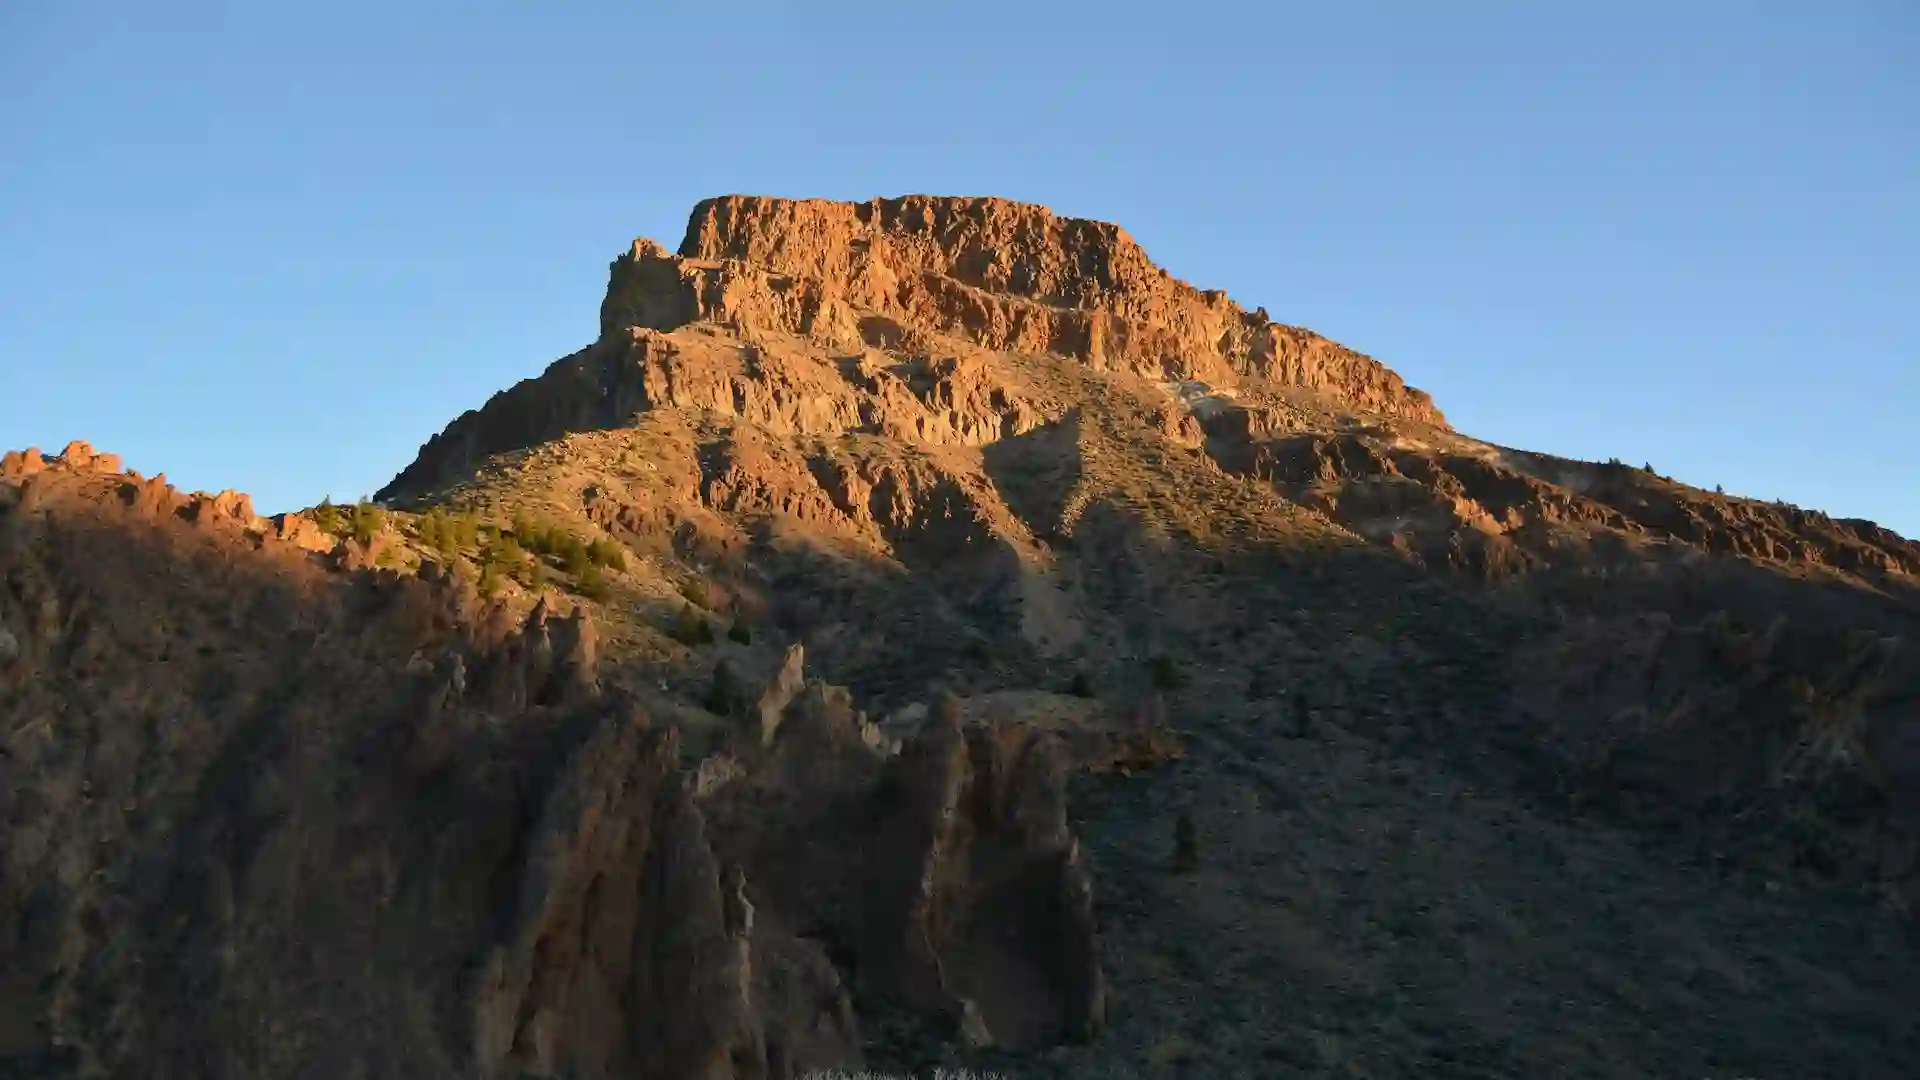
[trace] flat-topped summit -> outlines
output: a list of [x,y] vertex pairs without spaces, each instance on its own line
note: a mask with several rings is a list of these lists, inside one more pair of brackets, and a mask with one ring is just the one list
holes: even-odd
[[1303,329],[1271,321],[1264,308],[1248,311],[1219,291],[1199,291],[1154,264],[1141,246],[1117,225],[1057,215],[1043,206],[992,198],[911,196],[858,203],[733,195],[705,200],[695,207],[677,254],[644,239],[614,263],[602,317],[603,337],[634,327],[670,330],[697,320],[808,336],[845,346],[915,349],[928,335],[953,337],[997,352],[1071,356],[1103,370],[1127,371],[1157,379],[1231,385],[1249,377],[1320,392],[1357,411],[1445,424],[1429,396],[1371,358]]
[[1137,242],[1116,224],[1058,215],[1045,206],[988,197],[909,196],[858,203],[737,195],[704,200],[694,208],[678,253],[689,259],[744,261],[790,271],[824,271],[824,276],[846,276],[878,237],[901,263],[949,277],[970,286],[1060,307],[1097,307],[1117,296],[1144,296],[1176,288],[1198,300],[1199,295],[1154,265]]

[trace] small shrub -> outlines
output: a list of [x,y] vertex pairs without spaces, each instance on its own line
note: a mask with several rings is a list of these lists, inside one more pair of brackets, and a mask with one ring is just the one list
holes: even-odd
[[1093,699],[1096,694],[1087,673],[1083,672],[1076,672],[1071,681],[1067,691],[1070,695],[1085,699]]
[[449,521],[447,527],[452,543],[458,547],[466,547],[477,546],[480,540],[481,526],[478,516],[470,511],[460,514]]
[[487,548],[488,555],[505,567],[518,567],[526,562],[526,553],[512,535],[503,535]]
[[730,640],[741,645],[751,645],[753,638],[751,628],[743,622],[736,620],[729,628],[727,635]]
[[586,548],[586,558],[594,565],[622,572],[626,567],[624,551],[620,544],[610,539],[594,539]]
[[364,545],[371,544],[373,537],[384,529],[386,521],[385,512],[370,502],[363,500],[355,505],[351,512],[349,524],[353,537]]
[[537,555],[546,554],[547,544],[547,531],[539,523],[524,517],[516,517],[512,524],[512,532],[524,549]]
[[1150,661],[1149,668],[1153,685],[1158,689],[1167,690],[1177,689],[1184,685],[1185,679],[1172,659],[1163,655],[1156,656]]
[[579,573],[576,590],[579,594],[593,600],[604,602],[612,596],[612,590],[601,570],[597,567],[589,565]]
[[419,520],[417,528],[420,540],[446,561],[450,562],[458,555],[459,545],[452,523],[439,508],[435,508]]
[[482,566],[477,588],[480,594],[487,599],[492,599],[498,596],[503,586],[502,576],[498,568],[490,563]]
[[570,534],[562,534],[562,540],[556,545],[559,549],[556,553],[560,559],[564,571],[570,576],[583,577],[593,566],[589,559],[586,547],[578,538]]
[[511,536],[500,536],[482,545],[477,559],[483,570],[492,572],[495,576],[511,578],[529,586],[533,583],[527,572],[528,562],[526,554]]
[[320,504],[314,508],[313,519],[317,527],[326,534],[337,536],[343,531],[343,523],[341,513],[328,496],[323,498]]

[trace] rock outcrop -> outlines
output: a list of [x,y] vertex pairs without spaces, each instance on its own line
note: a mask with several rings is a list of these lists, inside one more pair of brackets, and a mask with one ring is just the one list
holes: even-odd
[[1050,735],[1015,724],[963,728],[957,702],[948,701],[896,758],[883,796],[892,808],[881,849],[889,853],[873,892],[896,905],[875,920],[876,952],[892,961],[889,976],[909,999],[947,1012],[982,1038],[1010,1046],[1095,1035],[1105,1019],[1105,994],[1092,911],[1092,882],[1065,818],[1065,756]]
[[1390,544],[1437,567],[1464,570],[1481,580],[1502,581],[1537,567],[1603,561],[1610,540],[1617,551],[1630,545],[1669,544],[1693,551],[1866,577],[1920,580],[1920,545],[1866,522],[1848,522],[1789,506],[1702,492],[1620,463],[1592,464],[1494,448],[1458,438],[1440,446],[1396,437],[1389,429],[1366,433],[1294,433],[1253,409],[1229,408],[1207,420],[1208,450],[1222,466],[1269,483],[1370,539]]
[[[1049,417],[1052,405],[1008,370],[1007,358],[1045,354],[1157,382],[1254,383],[1315,393],[1347,410],[1445,424],[1429,398],[1373,359],[1169,277],[1117,226],[1055,215],[1041,207],[1001,200],[915,197],[859,204],[738,197],[710,200],[696,207],[678,254],[643,239],[613,264],[597,342],[457,419],[380,496],[395,499],[431,490],[494,453],[535,444],[573,431],[622,426],[652,409],[710,410],[780,432],[821,437],[863,431],[910,443],[980,445],[1025,433]],[[1198,435],[1170,417],[1172,431],[1195,442]]]
[[738,905],[739,884],[728,891],[704,832],[702,817],[678,775],[673,734],[615,722],[580,747],[552,791],[527,843],[526,871],[515,906],[523,916],[513,935],[488,957],[479,983],[475,1054],[483,1076],[674,1076],[755,1080],[768,1076],[764,1039],[753,1002],[748,920]]
[[1043,207],[988,198],[905,197],[858,204],[732,196],[697,205],[676,257],[642,240],[616,265],[602,316],[603,337],[630,325],[669,329],[700,319],[747,329],[840,336],[841,343],[896,347],[919,334],[958,337],[996,352],[1055,353],[1160,379],[1229,382],[1242,375],[1325,391],[1361,411],[1439,422],[1430,399],[1380,364],[1311,333],[1271,322],[1263,309],[1249,314],[1218,291],[1197,291],[1154,265],[1137,243],[1116,225],[1055,215]]
[[771,746],[756,747],[758,727],[742,729],[739,754],[752,762],[702,799],[717,844],[745,870],[745,880],[772,913],[825,951],[844,955],[862,999],[893,999],[939,1020],[956,1037],[1021,1048],[1090,1037],[1105,1023],[1105,989],[1094,919],[1092,873],[1065,821],[1065,783],[1072,761],[1059,737],[1002,713],[993,721],[964,724],[960,703],[950,701],[900,747],[872,737],[875,727],[854,711],[844,692],[813,680],[792,697]]
[[[287,527],[255,521],[240,495],[203,496],[101,470],[111,459],[71,452],[31,470],[15,455],[0,492],[0,811],[9,825],[0,878],[0,1007],[0,1062],[37,1074],[248,1077],[305,1074],[652,1077],[779,1080],[863,1060],[856,994],[911,1006],[954,1039],[1028,1046],[1095,1031],[1104,1011],[1089,870],[1065,824],[1063,779],[1069,763],[1049,733],[1019,725],[932,727],[901,749],[856,711],[847,690],[806,677],[801,646],[791,646],[762,686],[743,677],[723,770],[686,760],[677,727],[657,723],[632,695],[605,684],[594,622],[542,600],[518,619],[432,564],[413,575],[351,566],[308,550]],[[851,943],[853,960],[823,945],[821,935]]]

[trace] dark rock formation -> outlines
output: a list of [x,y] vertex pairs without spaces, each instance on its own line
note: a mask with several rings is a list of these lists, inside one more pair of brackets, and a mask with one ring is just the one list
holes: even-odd
[[[897,760],[840,688],[805,679],[798,645],[748,702],[724,776],[686,772],[675,729],[655,726],[638,703],[602,686],[594,624],[541,603],[516,623],[448,574],[347,570],[251,523],[244,498],[194,496],[86,468],[102,459],[70,455],[0,486],[0,818],[7,822],[0,911],[0,1065],[38,1075],[244,1076],[323,1075],[679,1077],[754,1080],[861,1061],[860,1026],[846,980],[899,990],[940,1024],[971,1009],[996,1041],[1041,1042],[1097,1026],[1101,996],[1087,873],[1064,823],[1061,756],[1031,732],[936,727]],[[804,933],[826,922],[857,947],[849,962]],[[770,802],[810,809],[769,820]]]

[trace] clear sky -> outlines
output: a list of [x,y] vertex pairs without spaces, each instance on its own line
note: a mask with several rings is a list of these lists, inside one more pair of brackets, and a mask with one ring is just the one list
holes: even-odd
[[245,489],[269,512],[372,492],[457,414],[593,338],[608,262],[638,234],[675,244],[697,198],[734,192],[856,199],[910,193],[1001,195],[1122,224],[1172,273],[1377,356],[1433,395],[1459,429],[1495,442],[1592,459],[1617,456],[1705,486],[1866,517],[1920,536],[1920,6],[1912,3],[1455,4],[1221,5],[1033,2],[736,4],[351,2],[317,4],[22,0],[0,6],[0,445],[57,447],[79,436],[187,487]]

